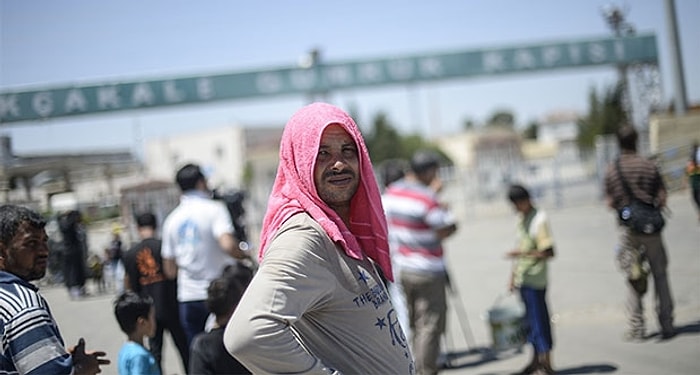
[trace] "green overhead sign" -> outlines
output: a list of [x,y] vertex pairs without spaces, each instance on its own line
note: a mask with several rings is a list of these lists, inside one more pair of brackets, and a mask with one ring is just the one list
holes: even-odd
[[651,34],[621,38],[603,38],[511,47],[473,50],[357,61],[329,62],[306,68],[296,67],[165,79],[69,86],[29,90],[0,90],[0,123],[6,123],[129,110],[288,94],[313,93],[352,88],[525,72],[612,64],[657,63],[656,36]]

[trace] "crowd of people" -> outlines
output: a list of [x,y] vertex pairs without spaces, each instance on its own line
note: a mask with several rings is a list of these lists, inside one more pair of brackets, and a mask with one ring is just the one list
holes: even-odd
[[[263,220],[257,261],[251,258],[248,247],[242,248],[225,205],[213,199],[204,174],[197,164],[186,164],[177,171],[175,179],[182,192],[180,204],[163,220],[162,236],[158,236],[158,219],[148,211],[137,216],[139,241],[124,251],[117,233],[109,252],[110,268],[123,267],[123,276],[114,305],[114,317],[127,338],[117,357],[118,374],[161,374],[163,334],[169,331],[184,367],[191,374],[296,373],[341,374],[436,374],[441,370],[440,341],[446,330],[447,293],[450,283],[443,242],[458,231],[458,221],[440,197],[442,156],[434,150],[418,150],[408,161],[396,160],[383,164],[381,188],[360,130],[354,120],[343,110],[327,103],[313,103],[298,110],[286,124],[280,144],[279,165]],[[49,254],[46,221],[37,213],[21,206],[0,205],[0,314],[3,344],[0,370],[8,373],[94,374],[109,363],[103,351],[86,352],[84,340],[67,349],[46,302],[32,282],[45,276]],[[523,322],[533,357],[520,374],[553,374],[551,355],[554,345],[547,300],[548,262],[555,254],[555,244],[547,213],[535,205],[526,186],[512,184],[505,195],[519,218],[514,232],[517,247],[504,250],[504,258],[513,260],[512,271],[507,275],[509,291],[519,293],[525,312]],[[618,260],[628,284],[629,340],[641,339],[644,334],[640,281],[647,274],[630,275],[633,264],[648,270],[654,279],[663,338],[673,337],[673,301],[666,277],[667,258],[660,231],[639,234],[621,218]],[[636,153],[636,131],[627,125],[617,134],[621,151],[618,168],[611,167],[604,182],[609,206],[617,213],[629,206],[632,199],[640,199],[659,210],[665,205],[666,192],[657,168]],[[69,257],[83,253],[79,213],[66,216],[61,223]],[[70,296],[79,297],[83,292],[85,268],[76,260],[64,269]],[[633,195],[622,185],[628,179]]]

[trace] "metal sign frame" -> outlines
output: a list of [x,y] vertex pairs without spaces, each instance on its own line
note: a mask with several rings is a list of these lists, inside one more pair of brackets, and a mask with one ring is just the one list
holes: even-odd
[[51,87],[29,90],[0,90],[0,124],[121,111],[218,101],[301,93],[310,94],[351,88],[441,80],[579,67],[618,64],[647,63],[657,64],[658,58],[656,39],[654,33],[627,37],[600,38],[488,49],[482,49],[369,60],[317,64],[309,67],[285,67],[276,69],[127,82],[112,82],[90,85]]

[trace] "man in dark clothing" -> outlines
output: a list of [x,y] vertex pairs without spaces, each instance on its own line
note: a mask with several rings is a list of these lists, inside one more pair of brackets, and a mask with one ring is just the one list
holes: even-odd
[[177,281],[173,279],[167,279],[162,271],[161,240],[156,238],[156,230],[157,224],[155,216],[149,212],[137,216],[137,225],[141,241],[124,254],[122,259],[125,269],[124,288],[138,293],[148,295],[153,299],[156,313],[156,331],[155,336],[149,339],[150,350],[161,368],[163,338],[164,330],[168,330],[178,351],[185,370],[189,365],[189,351],[185,334],[179,318],[177,298]]
[[[617,261],[627,280],[627,299],[626,304],[629,328],[624,337],[628,341],[639,341],[645,339],[645,327],[642,300],[646,290],[647,273],[646,268],[647,262],[654,281],[658,321],[661,331],[661,339],[673,338],[675,331],[673,325],[673,301],[667,275],[668,259],[660,231],[653,233],[639,233],[619,221],[619,245]],[[638,200],[661,209],[665,207],[667,194],[664,184],[656,165],[649,160],[637,154],[637,131],[631,126],[624,126],[618,130],[617,136],[620,149],[619,170],[616,162],[609,167],[605,177],[605,189],[608,205],[618,216],[620,211],[631,203],[633,194]],[[623,177],[629,187],[629,195],[623,184]]]

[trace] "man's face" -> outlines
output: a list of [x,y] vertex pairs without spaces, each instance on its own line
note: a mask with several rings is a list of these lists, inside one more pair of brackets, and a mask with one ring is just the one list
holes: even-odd
[[28,281],[37,280],[43,277],[47,270],[49,250],[48,245],[48,236],[43,228],[32,227],[29,223],[25,222],[20,225],[16,234],[7,247],[1,250],[5,256],[4,263],[4,269],[8,272],[12,273],[23,279]]
[[322,135],[319,149],[316,159],[314,174],[314,180],[319,197],[332,208],[337,210],[342,207],[349,208],[350,202],[356,191],[359,183],[359,163],[357,146],[351,136],[338,124],[327,126]]

